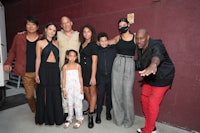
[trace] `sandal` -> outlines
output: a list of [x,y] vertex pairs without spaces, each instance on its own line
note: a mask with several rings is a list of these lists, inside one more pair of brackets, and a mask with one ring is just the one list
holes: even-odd
[[80,127],[82,123],[81,121],[78,121],[74,124],[73,128],[76,129]]
[[66,121],[64,124],[63,128],[67,128],[71,125],[72,121]]

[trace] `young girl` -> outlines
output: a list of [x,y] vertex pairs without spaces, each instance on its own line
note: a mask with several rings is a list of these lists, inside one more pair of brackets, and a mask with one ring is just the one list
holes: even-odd
[[90,25],[85,25],[81,28],[80,32],[79,37],[81,43],[80,50],[80,64],[82,69],[83,83],[83,87],[86,98],[89,104],[88,123],[88,128],[93,128],[94,126],[93,117],[96,104],[97,97],[96,86],[96,77],[98,54],[98,48],[96,42],[96,33],[94,27],[93,27]]
[[64,65],[62,69],[62,89],[64,98],[67,100],[68,108],[68,118],[67,116],[66,121],[64,124],[64,128],[68,128],[72,122],[74,112],[73,110],[75,107],[76,120],[78,121],[74,124],[73,128],[79,128],[82,123],[83,118],[82,109],[83,91],[83,83],[82,76],[81,67],[78,63],[78,55],[77,51],[73,50],[69,50],[67,51],[66,52],[66,60]]

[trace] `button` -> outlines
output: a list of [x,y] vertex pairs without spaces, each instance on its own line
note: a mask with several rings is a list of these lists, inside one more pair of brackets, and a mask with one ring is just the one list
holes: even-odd
[[83,58],[86,59],[86,57]]
[[86,62],[83,63],[86,64]]

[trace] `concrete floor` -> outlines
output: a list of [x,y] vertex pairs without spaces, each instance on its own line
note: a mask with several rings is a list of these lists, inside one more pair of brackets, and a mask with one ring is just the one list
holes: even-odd
[[[95,124],[94,128],[90,129],[88,129],[87,124],[87,116],[85,116],[83,123],[79,129],[73,129],[72,126],[67,129],[64,129],[63,126],[47,126],[43,125],[41,126],[35,125],[34,120],[34,115],[30,110],[27,104],[25,104],[19,106],[2,111],[0,111],[0,133],[67,133],[112,133],[110,132],[117,133],[136,133],[136,129],[142,127],[144,123],[144,119],[145,118],[136,116],[136,119],[134,125],[130,128],[125,128],[122,126],[116,126],[112,121],[107,121],[105,118],[105,109],[103,110],[102,117],[102,123],[100,124]],[[157,123],[157,127],[158,131],[157,133],[189,133],[191,132],[187,131],[174,127],[160,123]],[[15,88],[7,90],[7,96],[15,95],[16,94],[21,93],[25,93],[24,92],[23,88]]]

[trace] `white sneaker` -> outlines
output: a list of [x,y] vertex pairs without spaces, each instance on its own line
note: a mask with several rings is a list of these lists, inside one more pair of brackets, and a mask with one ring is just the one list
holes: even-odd
[[[138,133],[142,133],[142,128],[140,128],[136,130],[137,132]],[[156,126],[152,132],[153,133],[157,133],[157,131]]]

